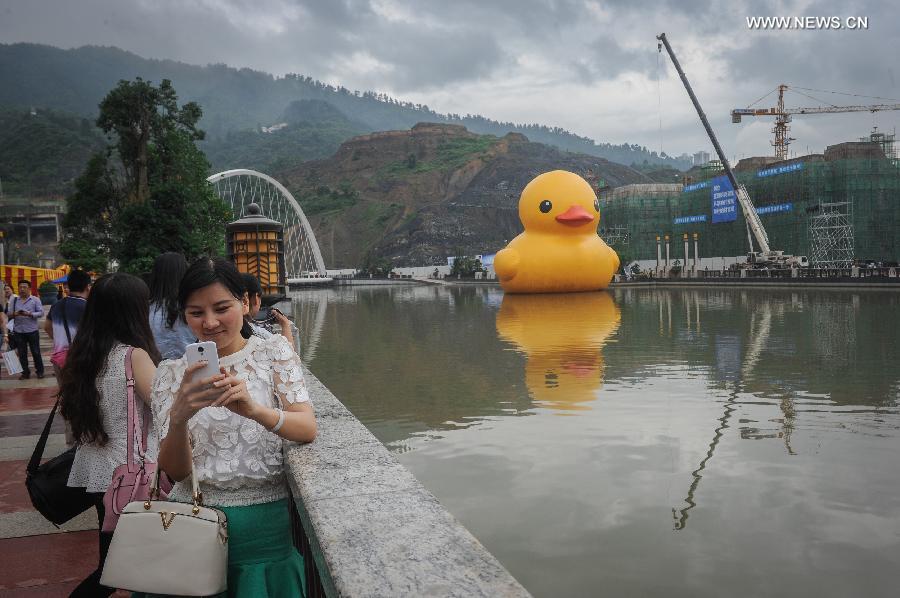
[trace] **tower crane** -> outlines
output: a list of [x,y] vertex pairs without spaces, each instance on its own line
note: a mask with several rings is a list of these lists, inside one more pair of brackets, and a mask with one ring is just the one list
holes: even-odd
[[[747,225],[750,250],[748,254],[748,264],[752,267],[772,266],[777,267],[790,267],[796,265],[805,265],[807,258],[788,255],[781,250],[771,250],[768,237],[757,212],[744,185],[740,184],[736,178],[729,162],[716,137],[685,75],[664,33],[657,36],[659,53],[665,47],[668,54],[673,63],[717,154],[738,201],[741,206]],[[758,252],[753,251],[753,242],[754,238],[759,248]]]
[[778,160],[783,160],[787,159],[789,144],[796,139],[787,136],[792,115],[800,114],[844,113],[849,112],[874,112],[890,110],[900,110],[900,104],[883,104],[871,105],[803,107],[799,108],[784,108],[784,93],[791,87],[782,83],[778,88],[778,102],[776,107],[770,108],[737,108],[731,111],[732,123],[740,123],[743,116],[775,116],[775,124],[773,128],[775,139],[772,144],[775,148],[775,155]]

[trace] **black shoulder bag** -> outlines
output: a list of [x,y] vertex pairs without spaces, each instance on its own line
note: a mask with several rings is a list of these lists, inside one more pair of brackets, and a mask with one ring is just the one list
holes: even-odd
[[71,448],[54,458],[40,464],[56,411],[59,405],[59,399],[57,399],[27,467],[26,474],[26,486],[33,506],[48,520],[56,525],[61,525],[95,505],[95,498],[88,494],[85,488],[69,487],[67,483],[77,448]]

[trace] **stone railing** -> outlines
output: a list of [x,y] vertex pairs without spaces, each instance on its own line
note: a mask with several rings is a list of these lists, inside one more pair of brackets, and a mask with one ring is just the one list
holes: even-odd
[[311,587],[311,596],[321,592],[330,597],[407,596],[525,597],[530,595],[509,573],[340,402],[322,383],[307,371],[306,376],[318,423],[318,437],[310,444],[289,446],[286,450],[286,466],[296,508],[322,588]]

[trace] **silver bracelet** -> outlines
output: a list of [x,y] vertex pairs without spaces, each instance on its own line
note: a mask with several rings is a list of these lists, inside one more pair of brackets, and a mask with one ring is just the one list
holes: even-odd
[[283,425],[285,421],[285,413],[283,409],[279,408],[274,408],[278,411],[279,417],[277,422],[269,431],[273,433],[277,433]]

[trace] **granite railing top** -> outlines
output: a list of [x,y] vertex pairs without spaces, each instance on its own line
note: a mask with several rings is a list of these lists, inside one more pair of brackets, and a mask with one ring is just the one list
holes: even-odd
[[446,511],[438,501],[352,414],[320,381],[307,371],[306,376],[318,423],[318,437],[310,444],[289,446],[286,450],[287,474],[327,595],[345,597],[392,596],[526,597],[530,595],[463,525]]

